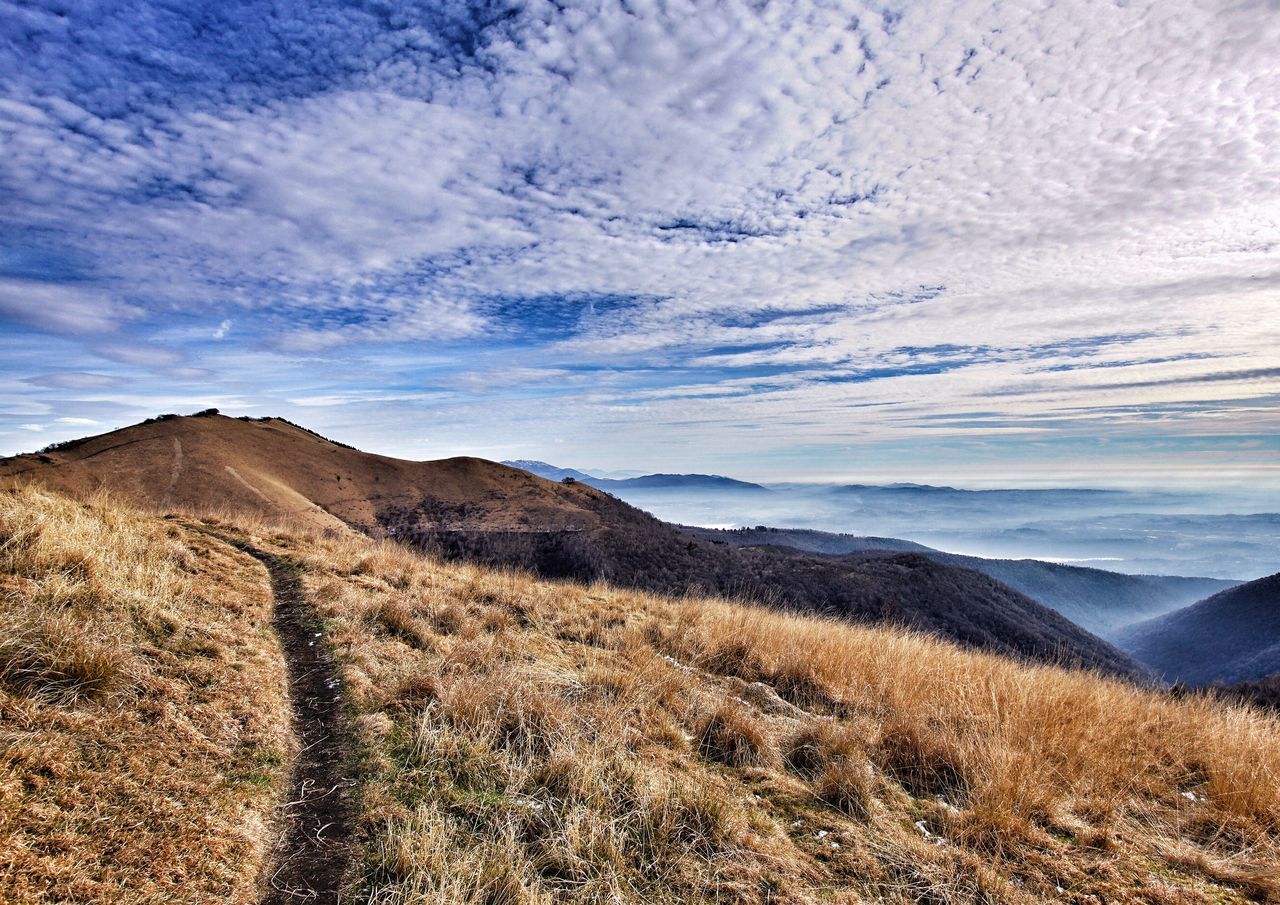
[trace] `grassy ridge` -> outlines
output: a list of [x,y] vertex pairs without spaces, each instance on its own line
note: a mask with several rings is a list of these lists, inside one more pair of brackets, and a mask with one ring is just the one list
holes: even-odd
[[[358,858],[349,881],[351,901],[381,903],[706,902],[1229,902],[1280,898],[1280,726],[1273,716],[1196,697],[1179,700],[1087,674],[1021,664],[910,633],[781,614],[713,599],[677,600],[609,587],[535,580],[524,574],[442,563],[352,534],[307,532],[227,518],[216,525],[294,563],[339,660],[360,769]],[[178,779],[145,765],[174,744],[168,722],[140,723],[90,785],[51,775],[36,789],[37,768],[5,755],[5,823],[0,826],[0,899],[21,901],[70,858],[79,882],[162,894],[158,865],[181,863],[191,886],[226,891],[203,900],[234,900],[256,887],[274,773],[257,793],[235,778],[245,751],[285,751],[283,706],[248,683],[280,688],[265,627],[265,577],[228,548],[185,526],[29,493],[5,496],[6,620],[57,610],[37,584],[76,574],[74,551],[133,565],[109,572],[112,594],[69,596],[87,620],[99,606],[110,616],[85,636],[107,639],[123,678],[69,694],[60,672],[44,683],[4,674],[3,731],[55,733],[81,748],[106,745],[106,725],[149,703],[188,721],[194,687],[208,688],[203,755],[180,763],[226,797],[209,797],[199,834],[162,820]],[[104,844],[86,834],[64,839],[71,787],[86,790],[84,808],[134,828],[114,844],[166,845],[168,854],[128,868],[105,867]],[[250,749],[213,731],[214,716],[262,723]],[[155,660],[170,669],[209,669],[226,684],[159,683]],[[211,658],[189,647],[195,637],[218,637],[223,652]],[[174,612],[180,627],[158,632],[148,614]],[[44,802],[45,823],[31,823],[30,802]]]

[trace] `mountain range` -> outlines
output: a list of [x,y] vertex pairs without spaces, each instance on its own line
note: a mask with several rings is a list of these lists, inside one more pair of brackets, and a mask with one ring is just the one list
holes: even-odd
[[546,577],[609,581],[622,586],[671,593],[706,592],[750,598],[778,606],[833,614],[854,621],[889,622],[955,639],[967,645],[1019,657],[1076,664],[1116,674],[1142,678],[1146,670],[1134,660],[1051,609],[988,576],[910,552],[863,552],[835,557],[770,546],[739,549],[680,530],[584,482],[553,483],[524,471],[474,458],[414,462],[360,452],[281,419],[234,419],[210,411],[196,416],[164,416],[130,427],[0,462],[0,478],[34,481],[79,497],[103,488],[145,508],[281,515],[324,530],[355,529],[371,536],[389,536],[442,556],[527,569]]
[[[1278,505],[1261,493],[1221,488],[1211,493],[1189,489],[1101,489],[1079,488],[977,489],[902,483],[878,485],[862,483],[765,483],[744,487],[718,475],[678,475],[652,481],[605,483],[600,472],[566,469],[540,462],[524,462],[524,466],[555,481],[567,476],[602,488],[670,523],[719,527],[766,525],[786,529],[812,529],[835,533],[908,539],[931,548],[998,560],[1035,560],[1137,575],[1206,576],[1230,582],[1261,577],[1280,569],[1280,513],[1257,510]],[[1158,608],[1134,611],[1133,619],[1158,615]],[[607,478],[636,477],[611,473]]]
[[[1105,638],[1131,623],[1167,613],[1240,583],[1227,579],[1157,575],[1130,575],[1100,569],[1027,559],[998,559],[949,553],[905,539],[844,534],[807,529],[764,527],[719,530],[682,525],[682,530],[706,539],[738,546],[785,546],[811,553],[838,555],[874,551],[914,552],[940,563],[976,570],[996,579],[1064,615],[1073,622]],[[560,468],[543,462],[525,460],[504,463],[556,481],[567,477],[618,493],[628,494],[648,488],[680,489],[690,493],[712,493],[747,488],[769,494],[766,487],[716,475],[653,475],[623,480],[602,480],[580,470]],[[834,489],[838,492],[908,493],[919,496],[952,498],[957,494],[980,494],[983,499],[1076,498],[1082,494],[1108,499],[1117,495],[1110,491],[957,491],[953,488],[898,484],[885,486],[845,485]]]
[[787,528],[714,529],[666,523],[614,495],[640,488],[671,494],[771,494],[769,487],[715,475],[649,475],[618,479],[526,461],[516,467],[465,457],[420,463],[365,453],[279,418],[228,418],[212,410],[185,417],[166,415],[123,429],[0,461],[0,480],[33,482],[82,498],[102,489],[146,509],[284,517],[315,529],[389,537],[447,558],[525,569],[544,577],[608,583],[662,594],[713,593],[863,622],[892,623],[950,638],[966,645],[1022,658],[1069,663],[1145,680],[1148,666],[1164,680],[1196,684],[1260,680],[1280,670],[1277,576],[1244,584],[1220,579],[1133,575],[1040,561],[994,559],[949,553],[906,539]]
[[[1241,682],[1249,699],[1271,701],[1272,674],[1280,673],[1280,631],[1274,624],[1280,613],[1275,576],[1246,584],[1231,579],[1119,573],[1097,568],[1036,560],[981,557],[946,552],[906,539],[762,526],[727,529],[681,526],[680,531],[715,543],[743,548],[782,547],[830,557],[892,552],[918,554],[936,563],[975,570],[1057,611],[1072,622],[1117,645],[1168,680],[1194,684]],[[1044,506],[1076,506],[1083,499],[1103,508],[1126,505],[1123,493],[1103,490],[1002,490],[980,491],[902,483],[887,485],[839,484],[821,491],[839,498],[911,500],[935,513],[971,505]],[[507,463],[556,480],[570,476],[629,496],[655,486],[711,496],[746,483],[715,475],[649,476],[658,480],[603,481],[588,473],[558,468],[543,462],[524,461]],[[794,491],[815,495],[814,485],[745,485],[763,493]],[[1275,518],[1266,514],[1245,517],[1242,521],[1270,525]],[[1148,494],[1147,503],[1166,503],[1160,494]]]
[[649,474],[626,478],[607,478],[570,468],[562,468],[535,460],[502,461],[501,464],[527,471],[549,480],[560,481],[571,479],[604,490],[652,489],[671,490],[704,490],[730,492],[739,491],[769,493],[769,489],[762,485],[718,475],[694,474]]

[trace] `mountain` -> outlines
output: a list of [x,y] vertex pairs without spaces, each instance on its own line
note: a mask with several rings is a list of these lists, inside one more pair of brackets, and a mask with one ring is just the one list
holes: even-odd
[[572,478],[577,481],[590,482],[598,480],[594,475],[571,468],[560,468],[538,460],[504,460],[500,464],[532,473],[547,480],[560,481],[566,478]]
[[1210,685],[1209,690],[1223,700],[1247,703],[1280,712],[1280,673],[1259,679],[1242,681],[1229,685]]
[[1280,672],[1280,572],[1218,593],[1189,607],[1130,627],[1118,635],[1116,644],[1169,681],[1200,685],[1216,682],[1231,683],[1261,679]]
[[1058,612],[1082,627],[1105,638],[1131,623],[1168,612],[1240,583],[1219,579],[1121,574],[1097,569],[1031,560],[992,559],[948,553],[909,541],[891,538],[867,537],[802,529],[756,527],[736,529],[683,528],[687,531],[716,542],[738,545],[781,545],[813,553],[836,555],[877,550],[915,551],[939,563],[975,570],[998,580]]
[[737,491],[769,493],[768,489],[761,485],[717,475],[693,474],[650,474],[627,478],[604,478],[573,469],[560,468],[538,460],[515,460],[502,462],[502,464],[528,471],[546,479],[559,481],[569,477],[604,490],[698,490],[732,492]]
[[592,478],[590,482],[602,489],[614,489],[689,490],[693,489],[728,492],[770,493],[768,489],[761,485],[717,475],[691,474],[664,474],[658,473],[623,479],[610,479]]
[[575,530],[596,522],[591,507],[601,494],[584,486],[555,484],[485,460],[463,457],[427,462],[413,462],[361,452],[278,418],[236,419],[214,414],[202,416],[164,416],[127,428],[65,444],[43,452],[0,460],[0,478],[35,478],[48,487],[81,496],[103,487],[144,508],[241,512],[290,517],[320,528],[352,527],[376,537],[387,533],[387,513],[424,507],[449,528],[521,530]]
[[1093,568],[1030,560],[1003,560],[944,553],[926,554],[940,562],[975,569],[1001,581],[1061,613],[1072,621],[1109,640],[1129,624],[1174,610],[1215,592],[1237,586],[1239,582],[1213,578],[1154,575],[1130,575]]
[[553,483],[521,470],[470,457],[417,463],[360,452],[280,419],[235,419],[213,413],[189,417],[167,416],[124,429],[0,462],[0,478],[26,478],[79,497],[103,487],[145,508],[293,517],[315,528],[338,529],[349,526],[372,536],[390,536],[437,555],[497,566],[523,568],[547,577],[611,583],[661,593],[703,592],[747,597],[794,609],[828,612],[853,621],[895,623],[1007,655],[1075,664],[1135,678],[1146,673],[1136,662],[1055,612],[984,575],[908,553],[863,554],[835,559],[774,547],[739,550],[687,534],[586,483]]
[[[1137,575],[1208,576],[1228,582],[1265,576],[1280,568],[1280,514],[1255,511],[1275,503],[1267,493],[1080,489],[972,490],[914,485],[853,485],[768,483],[765,490],[736,494],[723,489],[702,491],[694,485],[676,493],[620,484],[609,491],[671,523],[721,527],[762,525],[906,539],[940,550],[958,550],[987,559],[1045,561]],[[1186,605],[1228,586],[1223,584],[1170,595],[1170,604]],[[1153,609],[1138,607],[1132,619],[1159,615],[1163,602]]]
[[899,498],[906,494],[939,500],[948,500],[960,498],[993,500],[1006,502],[1011,500],[1034,501],[1036,505],[1043,505],[1044,500],[1059,501],[1086,498],[1099,499],[1120,498],[1123,492],[1115,490],[1080,488],[1009,489],[1005,488],[985,489],[964,489],[943,485],[933,485],[903,482],[884,484],[854,484],[830,485],[827,492],[844,495],[891,494]]

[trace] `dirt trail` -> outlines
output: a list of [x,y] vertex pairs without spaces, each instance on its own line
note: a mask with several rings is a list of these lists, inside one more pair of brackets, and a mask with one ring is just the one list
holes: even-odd
[[274,501],[264,493],[245,479],[234,467],[228,465],[223,467],[230,474],[241,484],[268,504],[275,506]]
[[274,622],[287,661],[294,726],[300,750],[293,767],[287,803],[283,807],[281,833],[262,905],[294,903],[336,905],[351,854],[352,816],[348,795],[355,782],[346,774],[343,722],[339,683],[333,662],[297,576],[288,564],[247,544],[235,545],[261,561],[269,572],[275,599]]
[[171,505],[173,494],[177,486],[182,471],[183,455],[183,449],[179,439],[173,438],[174,456],[170,481],[164,495],[161,506],[162,510],[167,511]]

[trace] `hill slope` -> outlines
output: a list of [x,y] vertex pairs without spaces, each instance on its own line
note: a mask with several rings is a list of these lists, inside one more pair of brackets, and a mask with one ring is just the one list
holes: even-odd
[[738,546],[756,546],[765,545],[784,546],[806,552],[836,555],[882,551],[903,552],[916,552],[928,555],[940,551],[912,541],[895,538],[846,534],[799,528],[780,528],[761,526],[723,529],[680,525],[681,530],[714,542],[732,544]]
[[198,511],[213,509],[291,517],[319,527],[351,526],[376,536],[384,531],[382,512],[428,505],[441,523],[460,529],[562,530],[596,524],[590,502],[600,494],[590,488],[550,483],[518,470],[467,457],[428,462],[412,462],[363,452],[327,440],[303,428],[280,419],[243,420],[213,415],[158,419],[69,444],[43,454],[18,456],[0,462],[0,478],[36,478],[48,487],[79,495],[104,486],[145,508]]
[[257,903],[271,856],[276,809],[284,800],[287,765],[298,749],[290,733],[285,670],[271,627],[273,597],[251,559],[196,530],[141,515],[100,499],[87,506],[41,493],[0,491],[0,903]]
[[1074,622],[1109,640],[1129,624],[1174,610],[1218,591],[1236,586],[1238,582],[1214,578],[1125,574],[1098,569],[1032,560],[1008,560],[990,559],[954,554],[928,554],[937,561],[978,570],[1053,608]]
[[85,505],[30,490],[0,493],[0,853],[0,900],[15,905],[55,902],[257,903],[277,864],[275,810],[302,747],[284,709],[282,651],[269,624],[269,574],[239,547],[250,546],[287,565],[316,629],[311,640],[332,658],[350,766],[351,835],[327,841],[346,853],[342,901],[406,904],[729,903],[780,905],[931,902],[1030,905],[1044,901],[1239,905],[1280,896],[1280,722],[1201,697],[1180,700],[1084,673],[1020,664],[915,635],[699,599],[673,600],[600,585],[586,586],[438,561],[346,531],[141,516],[102,498]]
[[809,530],[778,528],[748,528],[728,530],[690,528],[686,530],[705,538],[738,545],[779,544],[806,551],[836,555],[877,550],[913,550],[939,563],[975,570],[995,579],[1049,607],[1089,631],[1108,639],[1126,625],[1172,611],[1239,583],[1222,579],[1122,574],[1104,570],[1032,560],[1002,560],[948,553],[910,542],[891,538],[873,538]]
[[0,463],[0,478],[36,480],[53,489],[80,494],[105,486],[143,507],[199,512],[216,510],[299,519],[314,527],[338,530],[348,525],[373,536],[393,536],[436,554],[494,565],[524,567],[546,577],[598,580],[663,593],[703,592],[740,595],[794,608],[831,612],[860,621],[891,621],[1005,654],[1080,665],[1129,676],[1144,676],[1142,666],[1051,610],[982,575],[907,554],[830,559],[774,548],[740,551],[690,536],[585,483],[551,483],[524,471],[469,457],[419,463],[368,454],[334,443],[279,419],[249,421],[211,415],[157,420],[85,440],[39,455],[20,456]]
[[1280,572],[1216,594],[1191,606],[1153,620],[1138,623],[1120,634],[1118,644],[1169,680],[1198,685],[1214,682],[1236,682],[1261,679],[1280,672]]

